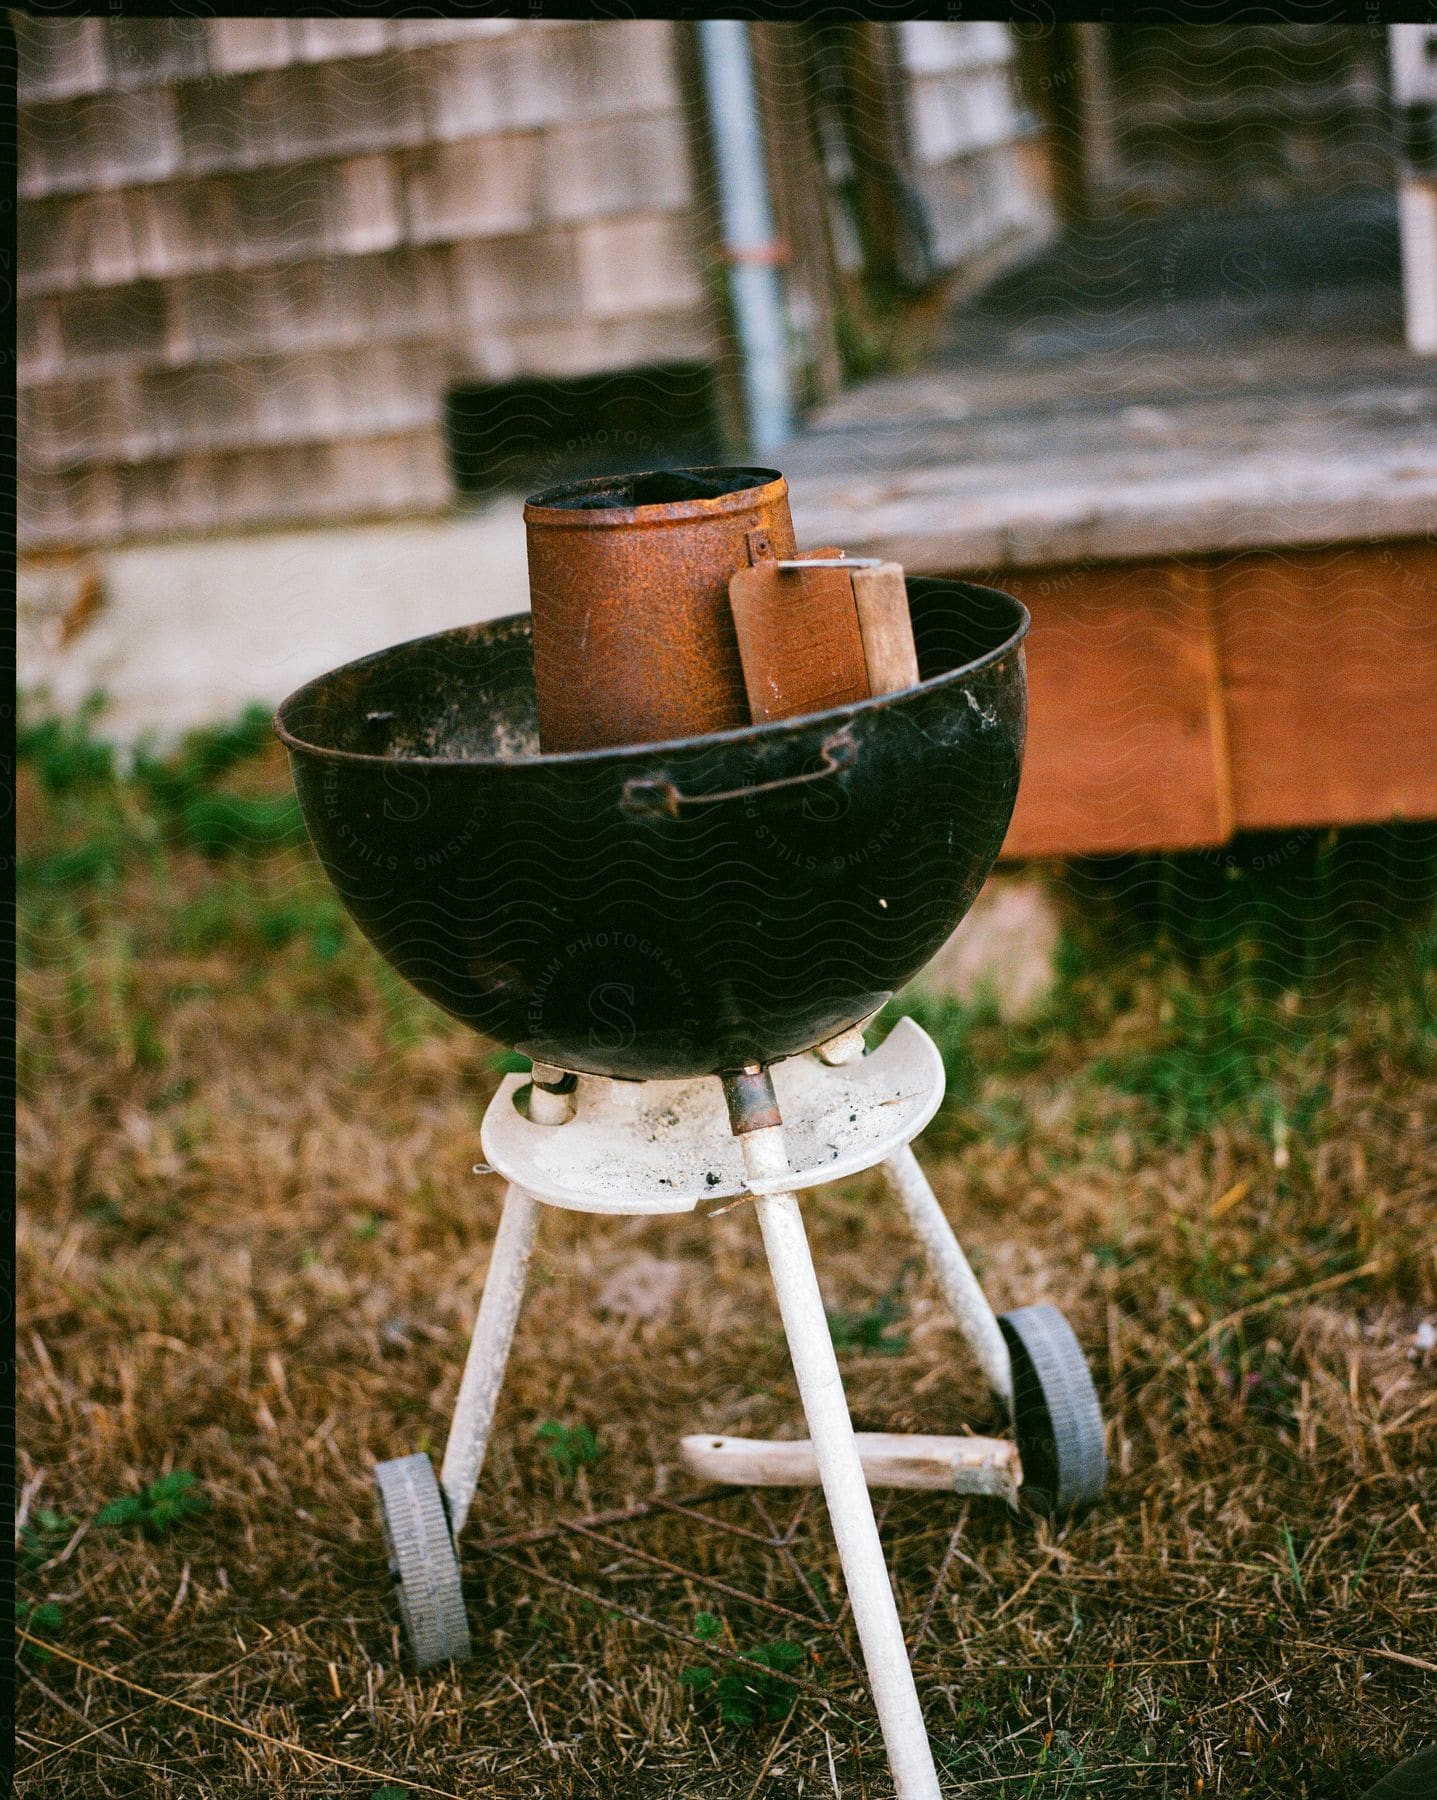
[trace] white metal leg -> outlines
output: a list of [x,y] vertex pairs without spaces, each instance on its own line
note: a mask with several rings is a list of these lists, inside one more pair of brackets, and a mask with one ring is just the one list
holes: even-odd
[[483,1464],[493,1418],[526,1285],[540,1207],[537,1201],[515,1184],[508,1188],[460,1385],[440,1475],[454,1538],[463,1530]]
[[1012,1400],[1011,1358],[995,1315],[911,1148],[905,1146],[885,1160],[884,1171],[890,1186],[903,1205],[945,1299],[993,1390],[1010,1408]]
[[805,1414],[899,1800],[937,1800],[940,1791],[914,1681],[798,1203],[791,1193],[758,1197],[755,1202]]

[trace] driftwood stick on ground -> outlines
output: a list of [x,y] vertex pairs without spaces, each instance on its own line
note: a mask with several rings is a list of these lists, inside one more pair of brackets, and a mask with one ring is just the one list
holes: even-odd
[[[993,1438],[860,1433],[856,1437],[865,1478],[870,1487],[924,1489],[996,1496],[1015,1504],[1022,1471],[1015,1444]],[[680,1452],[687,1469],[703,1478],[743,1486],[807,1486],[818,1481],[817,1463],[810,1440],[762,1440],[697,1433],[681,1439]]]

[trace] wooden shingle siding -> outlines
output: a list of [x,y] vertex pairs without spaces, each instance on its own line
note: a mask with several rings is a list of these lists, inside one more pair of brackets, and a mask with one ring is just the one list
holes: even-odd
[[[136,532],[351,515],[452,499],[443,432],[445,394],[477,383],[592,375],[668,362],[720,363],[725,353],[692,128],[702,104],[692,69],[681,79],[680,28],[666,20],[17,18],[20,53],[19,374],[26,458],[20,521],[22,546],[93,543]],[[1042,193],[1025,170],[1027,124],[1014,98],[1011,36],[1003,24],[919,22],[884,29],[885,92],[905,94],[913,174],[941,274],[998,254],[1042,225]],[[801,91],[802,27],[776,25],[759,35],[785,107]],[[819,316],[812,283],[833,281],[830,260],[810,247],[794,310]],[[803,215],[779,192],[787,229],[824,220],[821,203]],[[372,445],[374,478],[356,475]]]
[[337,258],[239,273],[227,271],[185,278],[170,287],[169,331],[162,360],[169,365],[327,349],[354,351],[372,345],[405,342],[442,342],[451,322],[450,295],[443,260],[406,246],[386,256]]
[[558,127],[541,137],[540,205],[545,218],[561,221],[613,218],[627,213],[636,194],[643,194],[645,211],[684,214],[693,202],[694,178],[688,137],[681,114],[675,109],[629,119],[610,119]]
[[27,457],[20,459],[17,484],[17,516],[20,524],[22,545],[41,547],[62,544],[103,542],[123,535],[124,523],[113,468],[70,470],[45,469]]
[[555,230],[489,243],[466,242],[453,245],[444,258],[450,272],[451,316],[456,332],[490,333],[526,320],[541,325],[560,325],[574,316],[579,278],[578,246],[574,232]]
[[697,306],[704,296],[701,276],[690,253],[686,222],[667,214],[592,221],[577,230],[580,310],[594,320],[607,321],[635,311],[680,310]]
[[103,89],[110,80],[109,59],[106,50],[106,22],[98,18],[37,18],[16,10],[11,21],[17,39],[19,88],[22,95],[34,100],[63,99]]
[[[687,154],[671,144],[683,105],[672,63],[669,26],[663,21],[627,22],[621,35],[608,26],[571,23],[533,27],[506,32],[310,65],[289,61],[260,73],[225,75],[139,89],[100,88],[77,95],[33,97],[23,86],[20,114],[20,192],[27,200],[295,165],[315,160],[495,138],[508,133],[562,130],[606,120],[653,122],[670,129],[661,153],[664,164]],[[589,139],[590,150],[613,150],[617,133]],[[227,21],[231,24],[270,25],[285,21]],[[629,166],[645,169],[648,149]]]
[[172,457],[186,451],[227,452],[273,444],[418,430],[428,425],[441,401],[442,371],[424,347],[376,346],[355,354],[329,351],[125,373],[72,384],[58,383],[28,392],[21,397],[20,427],[30,463],[45,468]]
[[149,280],[166,281],[215,269],[245,270],[324,257],[366,254],[400,245],[405,237],[403,174],[391,157],[368,156],[143,188],[34,203],[21,209],[19,291],[23,296],[87,291]]
[[[95,541],[169,533],[180,519],[188,530],[225,531],[256,524],[279,525],[312,522],[316,516],[362,517],[437,510],[449,503],[451,488],[443,438],[428,429],[404,436],[270,447],[227,455],[194,455],[133,465],[114,464],[59,471],[30,468],[20,474],[20,503],[38,542],[71,542],[74,518],[85,518]],[[344,496],[344,506],[324,505],[334,495]]]
[[[702,291],[672,218],[662,215],[595,223],[581,231],[558,229],[491,242],[463,242],[426,249],[408,246],[391,254],[205,272],[166,282],[151,281],[33,299],[19,309],[22,386],[37,389],[55,380],[102,376],[120,369],[165,368],[323,347],[351,349],[392,342],[443,344],[456,332],[520,322],[571,321],[581,292],[594,300],[595,317],[696,304]],[[630,255],[648,259],[641,270],[628,267]]]
[[386,47],[387,37],[384,19],[338,19],[309,18],[293,21],[297,29],[293,42],[299,59],[315,62],[330,61],[337,58],[377,54]]
[[17,191],[24,199],[113,188],[167,179],[179,173],[185,162],[175,89],[159,87],[138,92],[102,91],[76,98],[20,107],[17,122],[17,146],[20,174]]
[[1001,21],[976,21],[963,24],[956,29],[951,23],[932,20],[909,20],[899,24],[904,64],[915,77],[949,74],[953,71],[1007,64],[1013,54],[1007,27]]
[[908,78],[909,133],[915,184],[926,214],[933,263],[938,271],[953,271],[972,261],[983,267],[1010,247],[1019,252],[1056,228],[1045,182],[1028,151],[1038,127],[1019,102],[1011,34],[1001,21],[950,22],[909,20],[898,25],[900,57]]
[[607,117],[627,117],[680,108],[683,103],[673,59],[673,28],[667,21],[625,21],[620,28],[605,24],[557,23],[538,28],[526,24],[518,34],[495,43],[458,41],[424,57],[434,136],[445,140],[509,130],[542,128]]
[[[67,364],[61,307],[53,301],[38,301],[20,305],[16,311],[16,329],[17,378],[20,387],[59,378],[64,374]],[[160,318],[163,331],[163,313],[161,309]]]
[[441,243],[460,239],[501,237],[526,233],[539,223],[538,188],[540,141],[537,133],[508,133],[487,138],[426,147],[396,164],[407,215],[408,236],[413,243]]
[[1385,88],[1386,32],[1354,21],[1350,23],[1194,24],[1125,22],[1103,27],[1103,107],[1112,144],[1097,201],[1132,209],[1270,202],[1367,182],[1384,185],[1391,179],[1392,139]]
[[203,76],[208,72],[207,29],[204,20],[161,16],[152,18],[115,17],[108,21],[107,58],[110,79],[105,86],[123,90],[141,89]]
[[[373,55],[386,49],[404,51],[471,37],[493,37],[520,29],[520,21],[508,19],[470,20],[453,19],[358,21],[308,21],[261,18],[233,18],[210,21],[209,56],[211,71],[220,74],[250,73],[315,60],[334,62]],[[329,25],[328,48],[317,55],[315,46],[326,40],[305,26]]]
[[499,37],[523,30],[555,29],[549,22],[523,22],[511,19],[313,20],[262,18],[187,20],[48,19],[17,12],[13,20],[19,54],[19,86],[26,100],[64,99],[109,90],[133,92],[189,78],[246,73],[312,62],[334,62],[373,56],[387,49],[412,50],[459,41]]
[[21,78],[19,366],[23,439],[22,544],[92,542],[141,533],[433,508],[453,499],[442,425],[446,390],[464,382],[587,373],[715,355],[714,326],[691,232],[693,170],[671,24],[373,19],[19,20]]
[[218,74],[239,74],[280,67],[294,60],[291,35],[293,21],[273,18],[229,18],[211,22],[209,57],[211,70]]
[[668,310],[647,314],[632,314],[607,322],[572,313],[559,320],[524,326],[519,320],[504,334],[484,330],[463,343],[471,378],[496,384],[532,374],[555,379],[586,375],[608,365],[617,370],[670,363],[701,362],[714,353],[705,319],[699,313]]

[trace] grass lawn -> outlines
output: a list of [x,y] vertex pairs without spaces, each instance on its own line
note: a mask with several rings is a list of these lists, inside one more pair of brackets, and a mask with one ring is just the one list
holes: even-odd
[[[675,1449],[687,1430],[796,1434],[801,1418],[751,1208],[707,1221],[595,1221],[549,1212],[464,1556],[476,1660],[420,1678],[403,1655],[369,1488],[375,1459],[441,1445],[501,1200],[497,1180],[470,1173],[499,1060],[401,985],[349,925],[309,852],[263,719],[248,719],[122,774],[88,731],[21,718],[19,1485],[19,1794],[93,1796],[882,1796],[892,1791],[847,1621],[821,1499],[783,1490],[709,1500],[706,1521],[672,1508],[518,1543],[534,1526],[693,1492]],[[1131,860],[1052,871],[1067,923],[1058,982],[1039,1016],[1006,1026],[985,1006],[922,1005],[950,1069],[950,1098],[918,1148],[997,1306],[1060,1304],[1091,1357],[1109,1423],[1110,1495],[1093,1514],[1056,1530],[1012,1520],[997,1502],[891,1495],[882,1526],[946,1792],[1008,1796],[1348,1796],[1437,1733],[1437,1355],[1418,1328],[1436,1317],[1437,831],[1412,827],[1248,846],[1236,857]],[[875,1174],[817,1191],[803,1202],[857,1422],[870,1430],[1003,1430]],[[642,1251],[681,1266],[672,1308],[650,1322],[600,1313],[595,1298]]]

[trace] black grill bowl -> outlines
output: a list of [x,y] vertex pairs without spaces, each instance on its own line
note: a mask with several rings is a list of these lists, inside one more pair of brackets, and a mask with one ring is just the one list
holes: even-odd
[[918,687],[815,715],[696,738],[610,750],[540,755],[528,614],[406,642],[323,675],[294,692],[276,714],[308,830],[323,864],[358,926],[402,976],[440,1007],[500,1043],[565,1069],[616,1077],[673,1078],[712,1074],[800,1053],[867,1017],[930,959],[964,915],[997,856],[1017,795],[1025,728],[1024,609],[1013,597],[970,584],[913,578],[908,587],[923,679]]

